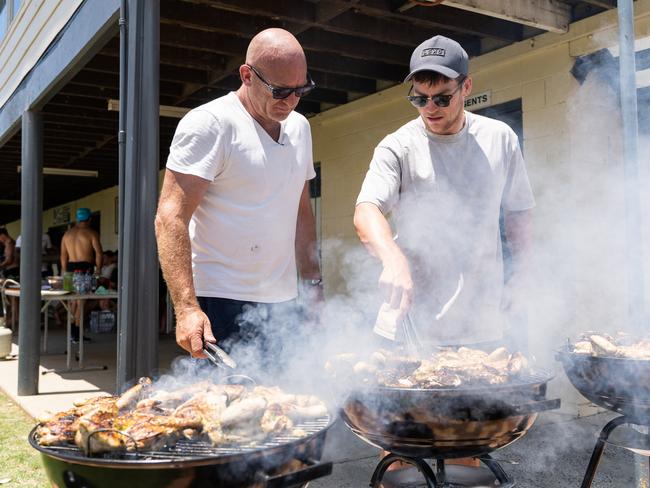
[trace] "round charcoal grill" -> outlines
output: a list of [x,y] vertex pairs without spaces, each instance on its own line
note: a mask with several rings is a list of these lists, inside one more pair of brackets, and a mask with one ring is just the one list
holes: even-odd
[[591,487],[606,444],[622,447],[644,455],[650,454],[650,436],[639,434],[632,430],[634,434],[621,442],[613,442],[609,439],[615,430],[628,425],[639,425],[645,428],[650,427],[650,385],[647,380],[650,376],[650,361],[608,357],[596,357],[585,354],[574,353],[572,344],[568,344],[565,348],[557,352],[556,357],[562,364],[567,376],[576,389],[589,400],[597,405],[622,414],[608,422],[601,431],[593,451],[580,488]]
[[262,488],[300,487],[311,480],[331,474],[332,464],[320,462],[327,432],[334,420],[328,416],[298,424],[294,427],[303,431],[308,435],[300,437],[283,434],[268,437],[265,441],[249,445],[236,445],[214,446],[208,442],[192,440],[183,440],[170,447],[155,451],[120,452],[89,456],[76,446],[40,446],[36,439],[36,427],[29,434],[29,443],[39,451],[48,476],[54,486],[70,488],[100,488],[136,486],[140,488]]
[[407,388],[375,387],[354,392],[347,399],[341,413],[342,418],[351,430],[368,443],[397,454],[425,458],[448,458],[480,455],[505,446],[524,435],[537,418],[538,412],[559,407],[559,400],[545,400],[546,385],[550,378],[548,374],[540,372],[503,385],[473,387],[417,389]]
[[[411,388],[375,387],[355,391],[346,399],[341,415],[348,427],[363,440],[390,453],[380,461],[371,479],[370,486],[379,487],[388,467],[399,460],[414,465],[425,479],[428,487],[449,486],[444,464],[445,458],[478,457],[494,475],[501,487],[515,486],[497,462],[490,458],[490,452],[512,443],[528,431],[541,411],[559,408],[560,400],[546,400],[546,385],[552,376],[540,371],[502,385],[428,388]],[[423,459],[436,459],[437,471],[436,475]]]
[[607,409],[612,410],[631,417],[639,417],[643,422],[647,422],[650,417],[650,383],[642,380],[650,377],[650,361],[608,357],[595,357],[585,354],[578,354],[571,351],[571,345],[560,351],[555,355],[561,363],[570,381],[579,392],[592,402]]

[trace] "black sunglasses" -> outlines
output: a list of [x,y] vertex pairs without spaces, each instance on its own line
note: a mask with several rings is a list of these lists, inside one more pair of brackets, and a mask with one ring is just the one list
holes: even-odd
[[459,91],[463,84],[466,78],[464,76],[458,83],[457,87],[451,94],[439,95],[434,95],[429,97],[421,95],[409,95],[413,89],[412,85],[407,98],[412,105],[417,108],[424,108],[430,99],[436,106],[443,108],[448,107],[451,101],[455,94]]
[[303,97],[315,89],[316,85],[307,72],[307,84],[303,86],[294,88],[284,87],[276,87],[267,82],[255,68],[250,65],[245,65],[250,68],[263,84],[271,91],[273,99],[285,99],[293,93],[298,97]]

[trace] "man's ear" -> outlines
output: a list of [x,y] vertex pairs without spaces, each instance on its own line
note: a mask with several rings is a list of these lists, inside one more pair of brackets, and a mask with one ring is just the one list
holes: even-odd
[[251,69],[245,64],[244,64],[239,67],[239,72],[240,78],[241,80],[244,85],[249,86],[252,82],[252,76],[253,74]]
[[468,76],[463,83],[463,87],[462,91],[463,97],[467,97],[471,93],[473,86],[472,78]]

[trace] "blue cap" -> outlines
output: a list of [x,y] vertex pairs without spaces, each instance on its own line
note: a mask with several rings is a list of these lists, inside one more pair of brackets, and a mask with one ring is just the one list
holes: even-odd
[[83,207],[82,208],[78,208],[76,211],[76,220],[79,222],[85,221],[89,219],[91,214],[91,213],[90,209]]

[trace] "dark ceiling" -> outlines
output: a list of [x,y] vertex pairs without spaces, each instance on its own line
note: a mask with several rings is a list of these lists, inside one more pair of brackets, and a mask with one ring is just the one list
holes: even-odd
[[[237,70],[252,36],[266,27],[283,27],[296,35],[305,49],[311,75],[319,87],[298,104],[298,111],[309,116],[400,83],[407,72],[410,55],[416,45],[435,34],[443,34],[459,41],[472,57],[539,34],[544,30],[443,5],[423,6],[418,2],[398,0],[161,0],[160,53],[160,104],[184,107],[195,107],[239,87]],[[99,178],[44,175],[43,207],[47,209],[115,185],[118,181],[117,146],[118,112],[108,110],[108,99],[118,99],[119,61],[119,39],[116,35],[65,87],[44,106],[44,166],[93,170],[99,171]],[[12,203],[20,200],[20,174],[15,170],[20,163],[21,137],[19,132],[0,149],[0,224],[20,219],[20,206]],[[571,22],[593,15],[615,6],[617,0],[563,0],[570,8]],[[178,118],[160,117],[160,163],[162,168]]]

